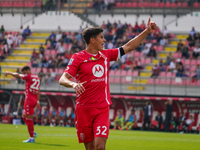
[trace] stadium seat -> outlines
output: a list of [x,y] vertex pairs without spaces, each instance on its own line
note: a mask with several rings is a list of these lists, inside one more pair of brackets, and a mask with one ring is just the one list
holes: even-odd
[[146,58],[145,63],[146,64],[150,64],[151,62],[151,58]]
[[193,82],[189,79],[186,80],[186,85],[189,86],[196,86],[197,84],[196,80],[195,82]]
[[132,7],[132,3],[131,2],[127,2],[129,3],[126,3],[126,7],[129,7],[127,8]]
[[31,68],[31,72],[36,73],[37,73],[37,68]]
[[166,77],[172,77],[172,72],[167,72]]
[[160,72],[159,75],[161,77],[166,77],[166,72]]
[[133,71],[133,75],[132,73],[133,76],[138,76],[138,71]]
[[51,54],[50,50],[46,49],[44,53],[46,54],[44,55],[51,55]]
[[46,73],[47,73],[47,68],[43,68],[43,72]]
[[164,7],[164,2],[160,2],[159,5],[159,7]]
[[194,2],[193,5],[193,7],[198,8],[199,7],[199,3],[198,2]]
[[170,85],[171,83],[171,79],[166,79],[165,83],[166,85]]
[[110,70],[109,75],[114,76],[115,74],[115,70]]
[[190,65],[190,59],[186,59],[182,61],[183,65]]
[[121,70],[116,70],[115,73],[116,76],[121,76]]
[[158,78],[156,78],[154,83],[156,84],[160,84],[160,79]]
[[183,2],[181,6],[182,7],[188,7],[187,2]]
[[57,55],[57,51],[55,50],[51,50],[51,54],[52,56],[56,56]]
[[176,7],[176,3],[172,2],[171,5],[172,9],[174,7]]
[[118,83],[117,84],[121,83],[121,78],[119,77],[115,77],[114,79],[114,83]]
[[142,53],[135,51],[134,55],[132,56],[135,57],[141,57],[141,55]]
[[132,76],[133,75],[133,71],[132,70],[128,70],[127,72],[127,76]]
[[198,59],[196,63],[197,64],[199,64],[200,66],[200,60]]
[[176,58],[181,58],[182,56],[182,54],[178,52],[174,52],[176,53],[173,53],[173,57]]
[[190,66],[190,70],[191,72],[195,72],[196,70],[196,66]]
[[157,48],[158,51],[163,51],[163,46],[158,46],[158,50]]
[[197,61],[194,59],[192,59],[190,63],[190,65],[197,65]]
[[171,7],[171,6],[170,2],[166,2],[165,5],[165,7]]
[[127,76],[127,71],[126,70],[122,70],[121,72],[121,76]]
[[154,78],[149,78],[148,80],[148,84],[154,84]]
[[166,83],[166,79],[160,79],[160,83],[161,85],[165,85]]
[[114,83],[114,77],[110,77],[109,80],[110,83]]

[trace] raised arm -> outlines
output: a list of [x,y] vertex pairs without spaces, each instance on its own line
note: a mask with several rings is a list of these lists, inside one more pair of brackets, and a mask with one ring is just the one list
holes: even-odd
[[23,76],[23,74],[16,73],[10,72],[7,71],[5,74],[5,76],[10,75],[17,78],[22,78]]
[[146,29],[136,37],[132,39],[127,43],[121,47],[124,49],[125,54],[132,51],[133,50],[148,36],[148,34],[152,33],[157,27],[157,24],[156,26],[155,22],[150,21],[150,18],[149,18]]

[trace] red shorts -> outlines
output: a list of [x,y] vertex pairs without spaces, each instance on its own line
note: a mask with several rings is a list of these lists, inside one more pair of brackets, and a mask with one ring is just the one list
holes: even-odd
[[25,115],[33,115],[34,113],[34,109],[37,103],[37,100],[32,100],[26,99],[24,105],[24,111]]
[[76,108],[75,115],[75,121],[79,143],[86,143],[91,142],[93,141],[95,137],[103,137],[108,138],[109,130],[109,106],[102,108],[89,107],[87,108]]

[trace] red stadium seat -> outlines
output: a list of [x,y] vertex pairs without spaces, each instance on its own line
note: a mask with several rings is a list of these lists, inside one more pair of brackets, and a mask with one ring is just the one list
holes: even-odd
[[165,83],[166,85],[170,85],[171,83],[171,79],[166,79]]
[[149,78],[148,80],[148,84],[154,84],[154,78]]
[[127,76],[127,71],[123,70],[121,72],[121,76]]
[[51,54],[52,56],[56,56],[57,55],[57,51],[55,50],[51,50]]
[[160,79],[158,78],[156,78],[154,83],[156,84],[160,84]]
[[117,76],[121,76],[121,70],[117,70],[116,72],[115,70],[115,75]]
[[162,2],[160,2],[159,7],[164,7],[164,3]]
[[138,76],[138,71],[133,71],[133,75],[132,73],[133,76]]
[[146,58],[145,63],[146,64],[150,64],[151,62],[151,58]]
[[142,53],[135,51],[133,56],[136,57],[141,57],[141,55]]
[[199,3],[198,2],[194,2],[193,7],[199,8],[197,7],[199,7]]
[[172,7],[176,7],[176,3],[173,3],[172,1],[171,6]]
[[166,83],[166,79],[160,79],[160,84],[165,85]]
[[110,70],[109,75],[113,76],[114,74],[115,76],[115,71],[114,70]]
[[127,76],[132,76],[133,75],[133,71],[132,70],[128,70],[127,72]]
[[190,69],[191,72],[195,72],[196,68],[196,66],[191,66]]
[[182,61],[183,65],[190,65],[190,59],[186,59]]
[[171,7],[171,6],[170,2],[166,2],[165,5],[165,7]]
[[192,61],[191,59],[190,65],[197,65],[197,62],[194,58]]
[[162,77],[166,77],[166,72],[160,72],[159,76]]
[[197,84],[197,82],[193,82],[189,79],[186,80],[186,85],[191,86],[196,86]]
[[131,2],[127,2],[129,3],[126,3],[126,7],[132,7],[132,3]]
[[114,79],[114,83],[118,83],[116,84],[121,83],[121,78],[119,77],[115,77]]
[[187,2],[183,2],[181,6],[182,7],[188,7]]
[[163,51],[163,46],[158,46],[158,51]]
[[166,77],[172,77],[172,72],[167,72]]
[[114,77],[110,77],[109,80],[110,83],[114,83]]
[[51,55],[51,54],[50,50],[45,50],[45,55]]
[[31,72],[33,73],[37,73],[37,68],[31,68]]

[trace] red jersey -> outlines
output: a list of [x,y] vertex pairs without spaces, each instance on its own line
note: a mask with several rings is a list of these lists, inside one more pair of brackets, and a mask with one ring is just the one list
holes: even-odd
[[25,85],[26,99],[27,100],[31,100],[35,101],[36,100],[37,102],[37,98],[38,92],[40,88],[40,81],[37,75],[31,74],[26,74],[21,78],[26,81]]
[[77,94],[77,96],[76,103],[78,107],[104,107],[110,105],[111,105],[110,93],[109,88],[109,62],[111,61],[115,61],[120,58],[120,52],[118,48],[114,49],[111,49],[99,51],[98,53],[94,55],[89,53],[85,50],[82,51],[73,55],[64,73],[68,73],[71,77],[75,78],[78,83],[82,82],[87,81],[87,83],[83,85],[85,87],[85,91],[80,95]]

